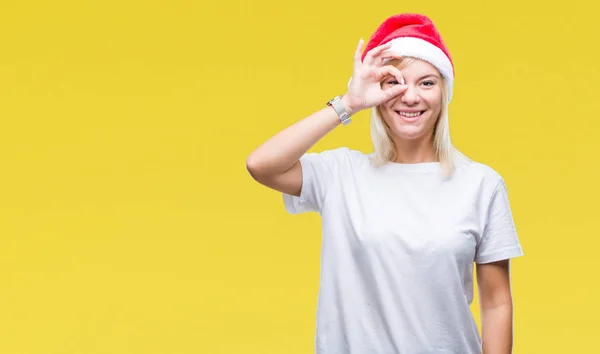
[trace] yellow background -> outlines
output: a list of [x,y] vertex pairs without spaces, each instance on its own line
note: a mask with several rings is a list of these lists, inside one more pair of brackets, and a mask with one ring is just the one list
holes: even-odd
[[[590,1],[576,0],[551,5],[546,1],[377,1],[138,1],[2,1],[0,14],[0,354],[186,353],[312,354],[319,266],[320,220],[317,214],[290,216],[284,210],[281,195],[254,182],[245,170],[245,159],[252,150],[276,132],[320,108],[330,98],[345,91],[355,46],[361,37],[366,40],[383,19],[398,12],[423,12],[434,19],[454,57],[457,77],[450,119],[454,144],[474,159],[492,166],[505,177],[525,256],[513,262],[513,290],[515,302],[515,353],[599,353],[600,314],[598,185],[599,175],[598,67],[597,10]],[[341,146],[371,151],[367,115],[364,111],[347,127],[336,129],[314,147],[314,151]]]

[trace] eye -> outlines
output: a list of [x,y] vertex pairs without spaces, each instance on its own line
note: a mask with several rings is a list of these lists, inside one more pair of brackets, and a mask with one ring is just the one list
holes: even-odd
[[386,83],[392,85],[396,85],[400,83],[395,79],[391,79],[386,82]]
[[431,80],[426,80],[428,81],[424,81],[422,84],[425,86],[434,86],[435,84],[435,82]]

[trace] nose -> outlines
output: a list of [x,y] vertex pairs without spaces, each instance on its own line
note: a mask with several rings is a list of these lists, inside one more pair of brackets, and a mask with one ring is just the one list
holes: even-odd
[[418,93],[418,89],[413,86],[414,85],[408,85],[408,87],[401,97],[402,102],[406,104],[407,105],[414,105],[418,103],[419,103],[420,98]]

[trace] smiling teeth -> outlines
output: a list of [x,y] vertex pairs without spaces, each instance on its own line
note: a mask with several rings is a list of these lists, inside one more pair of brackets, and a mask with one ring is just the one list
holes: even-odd
[[422,114],[421,113],[421,112],[410,113],[406,112],[398,112],[400,115],[411,118],[412,117],[416,117]]

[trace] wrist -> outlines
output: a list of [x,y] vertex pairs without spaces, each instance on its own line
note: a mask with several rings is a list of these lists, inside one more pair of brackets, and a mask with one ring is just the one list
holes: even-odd
[[349,116],[352,116],[360,111],[360,109],[358,108],[350,102],[347,95],[343,95],[341,99],[341,102],[344,106]]

